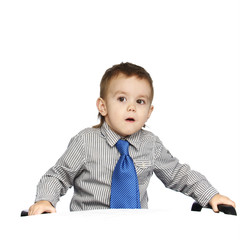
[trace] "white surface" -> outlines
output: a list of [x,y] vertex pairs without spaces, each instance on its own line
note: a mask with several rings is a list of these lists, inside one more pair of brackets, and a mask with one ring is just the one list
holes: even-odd
[[[152,0],[144,1],[128,0],[114,1],[110,0],[76,1],[41,1],[24,0],[20,1],[0,1],[0,93],[1,115],[0,121],[1,191],[0,199],[2,216],[15,226],[20,211],[33,203],[37,184],[40,178],[57,160],[65,150],[71,137],[84,128],[97,124],[97,111],[95,103],[99,93],[99,82],[105,70],[114,64],[124,61],[129,61],[143,66],[149,71],[154,81],[155,93],[154,103],[155,109],[148,123],[148,129],[156,133],[174,156],[178,157],[180,161],[203,173],[221,193],[230,197],[240,206],[240,135],[239,62],[238,58],[239,48],[239,10],[238,1],[228,0],[206,0],[196,1],[190,0],[156,1]],[[157,209],[163,206],[166,211],[178,209],[178,205],[187,213],[193,201],[182,195],[165,189],[155,177],[149,185],[150,209]],[[214,225],[214,231],[221,235],[223,223],[219,223],[223,218],[210,215],[200,219],[198,225],[210,228],[212,221],[217,221],[220,226]],[[170,222],[179,220],[185,217],[166,213],[167,225],[161,220],[154,228],[170,229]],[[71,189],[67,196],[63,197],[58,205],[58,212],[67,212],[72,193]],[[187,224],[192,224],[200,215],[194,216],[187,219]],[[184,229],[176,227],[184,236],[186,226],[180,221]],[[38,236],[37,226],[31,221],[30,226],[35,229]],[[200,233],[192,232],[194,236]]]
[[18,231],[20,239],[63,239],[67,238],[78,239],[103,239],[107,240],[118,239],[183,239],[187,240],[218,239],[224,239],[239,240],[240,235],[239,222],[239,217],[225,215],[221,213],[215,214],[206,209],[200,213],[191,212],[155,210],[104,210],[77,212],[66,214],[56,214],[25,217],[18,219],[15,226],[10,228],[9,234],[4,236],[10,236]]

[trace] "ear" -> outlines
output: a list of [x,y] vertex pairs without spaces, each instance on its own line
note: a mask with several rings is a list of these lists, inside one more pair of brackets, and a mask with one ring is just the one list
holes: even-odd
[[98,98],[96,102],[96,105],[100,114],[103,116],[106,116],[107,114],[107,109],[105,101],[101,98]]
[[154,108],[154,106],[152,104],[151,106],[148,113],[148,119],[149,119],[151,115]]

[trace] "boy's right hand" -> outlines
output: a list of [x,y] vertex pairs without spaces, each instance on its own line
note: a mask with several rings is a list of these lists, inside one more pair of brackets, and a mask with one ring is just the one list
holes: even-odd
[[32,205],[29,209],[28,214],[29,216],[32,215],[42,214],[44,212],[51,213],[55,213],[56,211],[56,210],[49,201],[41,200],[43,201],[39,201]]

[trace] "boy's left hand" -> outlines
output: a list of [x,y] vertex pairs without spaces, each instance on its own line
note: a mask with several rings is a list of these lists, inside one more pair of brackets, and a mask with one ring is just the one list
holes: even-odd
[[236,207],[235,202],[234,202],[227,197],[219,194],[216,194],[209,202],[209,203],[211,206],[214,212],[219,212],[217,205],[221,204],[230,205],[234,207],[234,208]]

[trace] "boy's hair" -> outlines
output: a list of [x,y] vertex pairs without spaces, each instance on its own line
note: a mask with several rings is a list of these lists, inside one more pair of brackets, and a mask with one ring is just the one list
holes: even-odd
[[[102,78],[100,84],[100,98],[105,99],[107,94],[108,88],[111,80],[116,77],[120,74],[123,74],[128,77],[136,76],[138,78],[147,80],[150,85],[151,89],[151,96],[150,100],[152,103],[154,92],[152,79],[149,73],[143,68],[137,65],[128,62],[124,63],[122,61],[122,63],[115,65],[114,64],[111,68],[107,69]],[[105,120],[104,116],[102,116],[99,112],[98,116],[100,119],[100,124],[99,124],[92,127],[97,128],[101,127]]]

